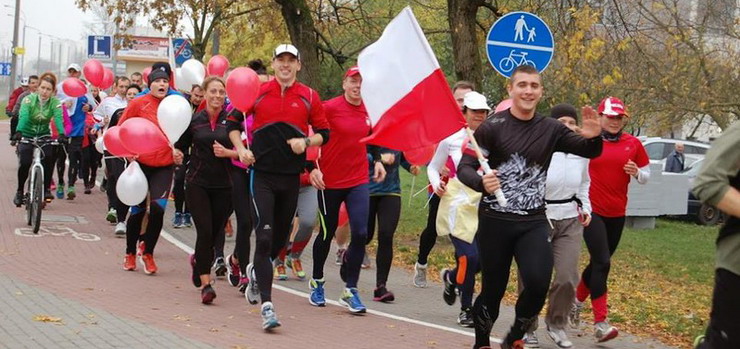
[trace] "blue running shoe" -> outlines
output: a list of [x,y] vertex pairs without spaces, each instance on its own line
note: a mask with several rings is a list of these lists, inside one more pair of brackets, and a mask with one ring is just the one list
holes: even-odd
[[309,299],[309,303],[314,306],[322,307],[326,305],[324,290],[324,280],[318,281],[311,278],[309,282],[310,292]]
[[183,217],[182,213],[178,212],[176,212],[173,219],[173,228],[178,229],[183,227]]
[[348,308],[350,312],[358,314],[366,312],[366,307],[362,303],[359,297],[357,288],[345,288],[339,300],[340,304]]
[[267,331],[268,331],[274,328],[281,326],[281,324],[278,319],[275,313],[273,304],[270,302],[266,302],[262,304],[261,311],[262,321],[263,319],[262,328]]

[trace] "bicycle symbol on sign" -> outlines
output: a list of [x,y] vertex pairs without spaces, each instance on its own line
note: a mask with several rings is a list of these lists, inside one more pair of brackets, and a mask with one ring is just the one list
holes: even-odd
[[[535,63],[531,60],[525,59],[529,52],[521,52],[516,55],[515,50],[511,50],[509,56],[502,59],[499,64],[499,68],[504,72],[508,72],[521,65],[529,65],[536,68]],[[519,58],[518,60],[515,58]]]
[[60,226],[41,226],[37,234],[34,233],[32,228],[15,228],[15,234],[19,236],[28,237],[57,236],[65,236],[69,235],[78,240],[92,242],[101,241],[100,237],[94,234],[88,233],[80,233],[68,227],[59,225]]

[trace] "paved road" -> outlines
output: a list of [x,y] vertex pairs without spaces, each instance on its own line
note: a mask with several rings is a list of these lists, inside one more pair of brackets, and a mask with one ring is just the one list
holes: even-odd
[[[95,189],[92,195],[81,195],[74,201],[56,200],[45,210],[41,236],[28,236],[23,219],[23,211],[11,205],[16,179],[16,161],[12,150],[4,141],[0,143],[0,216],[0,322],[0,348],[104,348],[117,347],[136,348],[167,347],[190,348],[212,347],[253,348],[471,348],[473,341],[470,330],[458,327],[455,322],[458,308],[445,305],[441,300],[442,285],[432,284],[427,290],[410,287],[411,276],[407,271],[393,269],[388,283],[398,299],[392,304],[379,304],[371,300],[375,269],[364,270],[359,287],[370,314],[355,317],[336,305],[318,309],[309,305],[305,296],[307,282],[293,279],[275,282],[274,301],[283,326],[273,333],[264,333],[260,327],[259,307],[247,305],[243,297],[223,279],[216,280],[217,299],[212,307],[200,304],[199,292],[190,284],[187,252],[194,245],[195,233],[192,229],[171,229],[167,222],[155,253],[161,271],[154,276],[120,270],[125,240],[113,237],[113,227],[103,220],[106,204],[105,194]],[[624,334],[607,345],[597,346],[592,342],[589,331],[574,339],[578,348],[668,348],[656,342]],[[329,259],[326,268],[328,298],[337,300],[340,290],[338,268]],[[493,336],[502,337],[511,323],[514,309],[504,306]],[[541,330],[539,334],[544,348],[556,348]],[[304,258],[305,269],[311,271],[310,252]],[[0,135],[7,135],[8,123],[0,123]],[[228,254],[233,247],[233,238],[228,238],[226,248]],[[172,213],[170,206],[167,215],[168,222]]]

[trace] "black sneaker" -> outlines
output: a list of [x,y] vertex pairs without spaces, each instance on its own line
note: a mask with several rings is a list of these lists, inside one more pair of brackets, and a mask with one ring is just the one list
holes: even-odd
[[472,328],[474,325],[473,317],[472,308],[463,308],[465,309],[461,309],[461,311],[458,317],[457,321],[459,325],[463,327]]
[[50,190],[45,190],[44,193],[44,198],[46,203],[50,203],[54,199],[54,195],[52,194]]
[[222,277],[226,275],[227,269],[225,262],[223,257],[217,257],[215,261],[213,267],[216,276],[218,277]]
[[23,193],[21,192],[16,192],[15,196],[14,197],[13,202],[16,207],[20,207],[23,203]]
[[449,279],[449,275],[452,271],[448,268],[446,268],[441,271],[440,276],[444,283],[443,300],[444,298],[445,303],[452,306],[455,302],[457,294],[456,293],[455,284]]
[[216,297],[216,293],[215,291],[210,284],[207,284],[201,291],[202,304],[211,304]]
[[386,285],[381,285],[374,290],[374,295],[373,299],[374,301],[383,302],[393,302],[395,299],[394,294],[388,290],[385,286]]

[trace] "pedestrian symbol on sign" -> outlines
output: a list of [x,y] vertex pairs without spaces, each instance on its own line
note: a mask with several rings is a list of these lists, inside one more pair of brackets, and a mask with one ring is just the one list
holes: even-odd
[[506,77],[517,67],[521,65],[531,65],[541,72],[550,64],[554,50],[554,41],[551,31],[544,21],[535,15],[525,12],[512,12],[500,18],[492,27],[488,34],[487,41],[487,52],[490,63],[497,72]]

